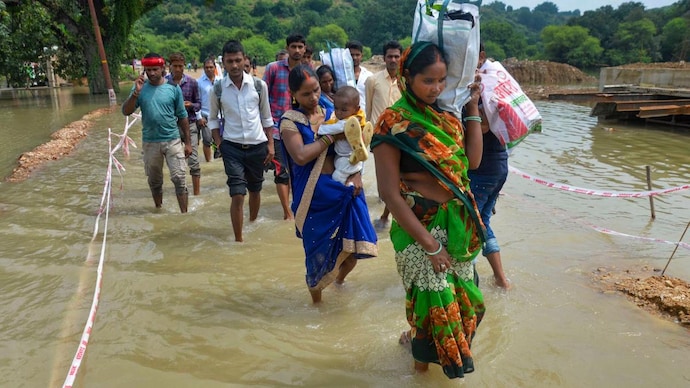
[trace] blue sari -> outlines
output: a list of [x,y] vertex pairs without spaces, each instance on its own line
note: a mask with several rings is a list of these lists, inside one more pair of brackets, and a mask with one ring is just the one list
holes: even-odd
[[334,103],[332,99],[331,99],[326,95],[322,92],[319,99],[319,103],[318,104],[322,107],[328,112],[330,109],[330,111],[334,111]]
[[[352,254],[358,259],[377,257],[377,237],[371,221],[363,190],[354,197],[354,186],[345,186],[341,183],[332,179],[332,175],[321,173],[326,156],[335,154],[332,145],[318,157],[304,166],[297,165],[285,148],[284,153],[291,179],[291,187],[293,194],[291,209],[295,215],[296,233],[298,238],[302,239],[305,252],[306,282],[310,290],[322,290],[335,280],[342,262]],[[282,115],[280,126],[281,132],[290,130],[299,132],[305,145],[312,143],[316,140],[308,119],[301,111],[291,110]],[[334,111],[327,109],[325,118],[328,118]]]

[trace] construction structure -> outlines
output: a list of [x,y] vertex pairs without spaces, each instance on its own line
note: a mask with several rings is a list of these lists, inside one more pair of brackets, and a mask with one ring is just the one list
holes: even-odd
[[680,127],[690,127],[690,66],[686,66],[684,62],[670,64],[630,65],[618,67],[601,68],[598,93],[567,94],[555,94],[548,97],[553,100],[587,101],[596,103],[589,114],[603,120],[618,120],[650,122]]

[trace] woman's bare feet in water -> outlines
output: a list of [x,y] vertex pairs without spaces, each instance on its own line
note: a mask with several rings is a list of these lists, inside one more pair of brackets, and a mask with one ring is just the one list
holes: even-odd
[[[399,344],[411,351],[411,333],[408,329],[407,331],[403,331],[399,339]],[[428,363],[421,362],[414,360],[414,367],[415,371],[422,373],[428,371],[428,367],[429,367]]]
[[408,329],[407,331],[403,331],[399,339],[399,344],[411,350],[411,333]]
[[356,260],[352,254],[347,259],[346,258],[340,266],[338,274],[335,281],[336,285],[340,285],[344,284],[346,276],[354,269],[357,263],[357,258]]
[[414,363],[414,367],[416,372],[422,373],[427,372],[430,364],[421,362],[415,360]]
[[509,279],[504,276],[501,277],[494,275],[494,281],[496,285],[497,286],[505,290],[509,290],[513,287]]
[[316,304],[320,303],[322,299],[322,291],[320,290],[309,290],[310,294],[312,298],[313,303]]
[[487,254],[486,257],[492,269],[494,277],[494,281],[497,286],[506,290],[509,290],[512,286],[509,280],[505,275],[502,266],[500,251]]

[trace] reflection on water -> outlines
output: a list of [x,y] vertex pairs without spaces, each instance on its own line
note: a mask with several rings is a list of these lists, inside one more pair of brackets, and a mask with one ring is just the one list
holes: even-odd
[[69,123],[79,119],[90,111],[108,104],[108,96],[89,96],[87,88],[42,88],[32,89],[0,90],[0,131],[2,139],[0,143],[3,147],[3,151],[0,155],[0,176],[4,178],[11,173],[17,159],[23,152],[29,151],[38,145],[50,141],[50,134],[58,130]]
[[[380,258],[360,262],[345,286],[327,288],[322,306],[312,307],[304,282],[303,253],[292,224],[284,221],[271,178],[267,176],[259,220],[246,226],[246,244],[232,243],[228,195],[221,161],[202,163],[202,195],[190,198],[190,214],[179,215],[172,185],[166,181],[163,210],[155,212],[144,176],[140,152],[134,149],[131,158],[120,157],[127,171],[121,180],[116,176],[108,228],[102,300],[77,385],[102,387],[333,386],[407,387],[456,386],[435,367],[426,375],[414,375],[409,353],[396,342],[404,327],[404,293],[396,272],[389,236],[380,233]],[[586,225],[591,223],[630,234],[676,240],[690,217],[687,191],[656,198],[657,221],[650,221],[648,200],[593,198],[546,188],[513,175],[509,178],[492,223],[501,243],[505,269],[516,288],[505,294],[491,285],[489,265],[482,259],[477,263],[488,310],[474,341],[476,371],[464,379],[473,386],[512,387],[555,386],[685,386],[690,377],[684,369],[690,344],[686,330],[648,315],[619,295],[601,294],[591,285],[588,274],[599,267],[663,266],[673,247],[600,234]],[[95,277],[95,261],[102,246],[89,244],[105,175],[108,126],[120,132],[125,118],[118,113],[102,117],[72,156],[46,166],[28,181],[16,184],[0,183],[0,295],[0,386],[54,386],[62,383],[75,351],[91,301]],[[644,165],[651,165],[656,189],[690,183],[688,134],[619,126],[610,131],[588,116],[589,108],[549,101],[538,105],[545,119],[544,134],[531,136],[512,154],[510,162],[519,169],[555,181],[604,190],[645,190]],[[27,100],[14,107],[1,99],[3,117],[29,116],[33,127],[44,129],[44,134],[6,125],[0,144],[18,154],[29,149],[74,117],[78,119],[97,104],[74,95],[61,114],[46,105],[33,110]],[[690,252],[680,249],[669,269],[669,275],[690,279]],[[372,161],[366,165],[365,184],[373,217],[383,209],[377,201]],[[0,168],[10,172],[14,160],[3,159]],[[132,137],[140,143],[140,127],[135,126]]]

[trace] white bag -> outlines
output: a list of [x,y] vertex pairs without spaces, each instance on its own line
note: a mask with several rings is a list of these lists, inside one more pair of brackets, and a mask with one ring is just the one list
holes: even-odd
[[503,144],[510,148],[516,145],[532,132],[541,132],[542,118],[535,105],[525,94],[518,83],[498,61],[487,60],[479,72],[482,78],[482,90],[481,94],[484,111],[489,121],[490,129]]
[[460,0],[419,0],[415,14],[412,36],[413,43],[420,41],[429,41],[435,43],[444,51],[448,64],[446,87],[437,100],[440,108],[451,112],[460,117],[462,108],[470,99],[469,85],[474,82],[474,78],[479,58],[480,35],[479,12],[477,5],[467,3]]
[[335,74],[335,89],[347,85],[356,87],[356,84],[354,72],[354,64],[349,49],[343,48],[331,47],[329,46],[329,51],[320,51],[319,55],[322,63],[331,67]]

